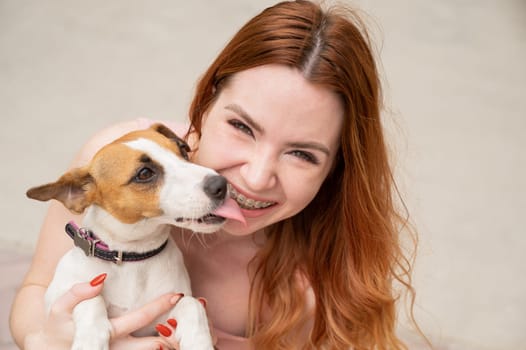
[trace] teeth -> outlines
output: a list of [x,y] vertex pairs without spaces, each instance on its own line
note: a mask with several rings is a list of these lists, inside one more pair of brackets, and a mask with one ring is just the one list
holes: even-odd
[[244,195],[240,194],[229,184],[228,185],[229,193],[231,198],[235,200],[239,205],[241,208],[246,209],[261,209],[266,208],[276,203],[274,202],[268,202],[258,201],[250,198],[246,198]]
[[245,196],[244,196],[240,194],[239,193],[236,197],[237,202],[240,204],[245,204],[245,200],[246,200]]

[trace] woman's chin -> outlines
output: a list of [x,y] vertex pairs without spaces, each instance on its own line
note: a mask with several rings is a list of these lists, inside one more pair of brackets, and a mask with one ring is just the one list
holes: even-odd
[[259,229],[249,222],[251,221],[247,219],[247,223],[245,224],[238,221],[231,220],[227,220],[227,221],[222,228],[222,231],[231,235],[236,236],[244,236],[249,235],[253,233]]

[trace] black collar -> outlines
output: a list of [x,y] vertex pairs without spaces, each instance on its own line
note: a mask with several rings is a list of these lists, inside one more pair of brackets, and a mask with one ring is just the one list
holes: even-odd
[[119,264],[126,261],[139,261],[147,259],[156,255],[162,251],[166,246],[169,240],[167,240],[159,247],[153,250],[143,253],[118,251],[114,250],[110,250],[106,244],[98,239],[96,235],[91,231],[80,228],[72,221],[65,226],[66,233],[73,239],[75,246],[79,247],[87,256],[91,256],[99,258],[103,260],[110,261]]

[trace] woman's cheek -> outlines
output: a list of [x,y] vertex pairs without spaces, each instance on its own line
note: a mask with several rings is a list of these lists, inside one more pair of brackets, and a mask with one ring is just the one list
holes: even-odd
[[301,177],[297,177],[291,176],[286,183],[287,184],[283,183],[286,192],[289,203],[296,213],[300,211],[306,207],[310,203],[317,193],[320,185],[317,185],[317,181],[313,181],[313,179],[301,179]]

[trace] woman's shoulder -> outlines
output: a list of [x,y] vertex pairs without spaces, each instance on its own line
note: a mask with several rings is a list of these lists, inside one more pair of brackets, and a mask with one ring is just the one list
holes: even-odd
[[161,123],[172,129],[177,134],[182,137],[187,131],[187,125],[181,122],[149,119],[145,118],[139,118],[131,120],[116,123],[98,131],[83,145],[73,161],[73,166],[82,166],[88,163],[90,159],[94,156],[97,151],[105,145],[113,141],[127,133],[136,130],[145,129],[156,123]]

